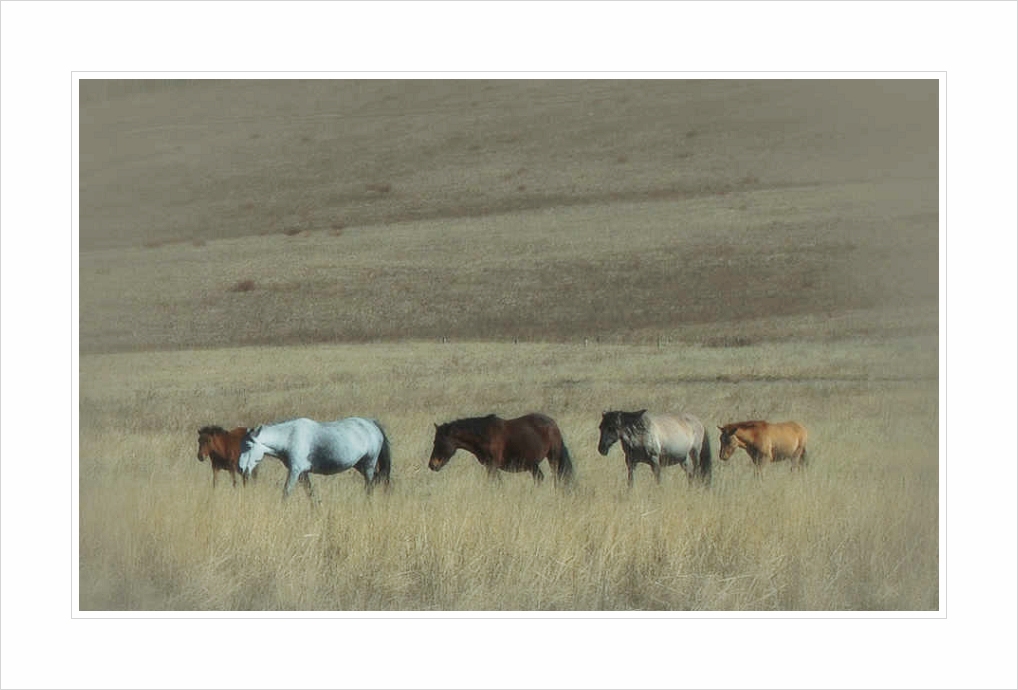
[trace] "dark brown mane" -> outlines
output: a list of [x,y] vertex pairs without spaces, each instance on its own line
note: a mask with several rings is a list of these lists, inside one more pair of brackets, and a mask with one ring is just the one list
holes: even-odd
[[484,435],[499,418],[495,414],[491,414],[484,417],[475,417],[465,418],[442,424],[440,428],[444,433],[448,433],[452,429],[474,435]]
[[229,433],[222,427],[214,425],[211,425],[200,428],[198,432],[199,435],[216,435]]

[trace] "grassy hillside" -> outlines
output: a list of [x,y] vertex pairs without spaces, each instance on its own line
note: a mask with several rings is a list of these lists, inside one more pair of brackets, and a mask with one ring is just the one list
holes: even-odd
[[934,178],[937,170],[937,90],[935,81],[468,81],[208,81],[82,82],[80,120],[81,247],[87,249],[212,239],[435,218],[472,217],[530,209],[612,202],[686,198],[740,190],[903,178]]
[[545,209],[480,218],[413,222],[293,236],[277,235],[200,243],[84,252],[80,260],[81,307],[80,346],[86,351],[377,340],[412,338],[641,341],[658,338],[715,344],[897,332],[935,332],[937,312],[937,246],[936,199],[929,182],[899,181],[746,192],[724,197]]

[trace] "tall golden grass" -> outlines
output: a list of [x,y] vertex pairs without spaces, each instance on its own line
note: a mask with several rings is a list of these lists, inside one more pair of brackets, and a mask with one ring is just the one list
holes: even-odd
[[[81,610],[534,610],[935,610],[938,606],[938,503],[936,339],[918,337],[836,343],[823,350],[792,343],[729,348],[560,344],[404,343],[87,355],[80,360],[79,606]],[[356,473],[312,478],[322,502],[314,506],[299,492],[281,501],[282,465],[266,457],[258,482],[244,490],[211,486],[211,469],[195,459],[198,426],[210,423],[251,425],[297,415],[328,419],[352,415],[377,416],[389,431],[394,448],[393,491],[366,496]],[[744,453],[723,464],[715,459],[714,485],[709,491],[689,487],[679,468],[666,469],[660,487],[642,466],[633,491],[626,490],[620,450],[600,457],[595,449],[601,410],[643,408],[692,411],[713,427],[743,418],[799,419],[811,430],[810,469],[800,474],[778,463],[756,478]],[[574,458],[579,481],[571,492],[515,474],[491,484],[473,457],[461,452],[438,474],[425,469],[435,422],[493,411],[507,417],[535,409],[557,418]]]

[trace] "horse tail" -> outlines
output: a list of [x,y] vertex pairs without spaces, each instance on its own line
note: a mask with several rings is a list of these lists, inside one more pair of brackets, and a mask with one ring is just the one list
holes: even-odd
[[567,485],[572,483],[575,476],[570,453],[563,439],[560,438],[560,449],[557,467],[557,478]]
[[705,486],[710,486],[712,477],[712,462],[710,440],[709,435],[705,429],[703,441],[699,455],[699,471],[700,477]]
[[391,446],[389,438],[385,430],[377,420],[373,420],[375,424],[382,436],[382,445],[377,459],[375,473],[372,481],[375,485],[383,481],[387,489],[390,485],[391,461]]

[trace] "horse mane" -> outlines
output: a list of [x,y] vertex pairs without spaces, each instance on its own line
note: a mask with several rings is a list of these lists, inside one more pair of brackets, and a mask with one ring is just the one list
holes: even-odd
[[210,426],[205,426],[199,429],[198,433],[201,437],[201,435],[213,435],[224,434],[228,433],[223,427],[215,425],[208,425]]
[[618,411],[610,414],[615,414],[620,430],[625,430],[641,432],[647,430],[646,410],[640,410],[635,412]]
[[472,434],[484,434],[498,418],[496,414],[490,414],[484,417],[476,417],[464,418],[440,425],[448,430],[454,427],[458,430],[465,431]]

